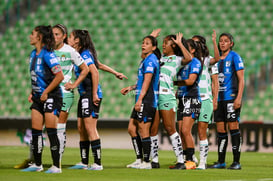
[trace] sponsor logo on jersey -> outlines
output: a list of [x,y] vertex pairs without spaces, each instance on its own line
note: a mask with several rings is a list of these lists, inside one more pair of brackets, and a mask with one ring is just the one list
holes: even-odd
[[58,63],[58,59],[56,58],[52,58],[51,60],[50,58],[50,63],[53,64],[54,64]]
[[240,63],[239,64],[240,69],[241,68],[245,67],[244,66],[242,62]]
[[147,71],[153,72],[154,68],[152,67],[147,67],[146,70]]

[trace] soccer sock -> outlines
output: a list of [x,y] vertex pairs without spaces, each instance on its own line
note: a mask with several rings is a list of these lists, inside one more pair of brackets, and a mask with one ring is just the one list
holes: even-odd
[[89,155],[90,145],[90,141],[80,141],[79,143],[80,147],[81,161],[82,163],[88,165],[89,161]]
[[130,138],[132,139],[132,143],[134,148],[137,159],[143,159],[142,144],[142,142],[140,137],[139,135],[135,137]]
[[242,143],[241,135],[239,129],[235,129],[237,130],[230,130],[231,137],[232,141],[232,145],[233,157],[233,162],[238,162],[238,164],[240,160],[241,146],[241,141]]
[[174,151],[177,158],[177,162],[180,163],[184,163],[183,152],[181,139],[178,133],[176,132],[170,136],[171,141],[173,148]]
[[90,142],[91,144],[92,151],[94,159],[94,163],[99,164],[97,165],[101,165],[101,144],[100,139],[98,139]]
[[32,152],[34,157],[35,163],[38,166],[40,166],[42,163],[41,157],[42,158],[43,143],[42,130],[40,130],[32,129]]
[[151,149],[151,141],[150,137],[145,137],[147,138],[143,138],[142,141],[144,159],[145,162],[149,162]]
[[187,148],[186,162],[187,161],[193,161],[193,157],[195,150],[194,148]]
[[225,159],[227,146],[228,142],[228,134],[226,133],[221,133],[219,131],[217,137],[218,135],[218,162],[221,163],[225,163]]
[[29,149],[29,160],[34,161],[34,157],[32,149],[32,139],[30,140]]
[[55,128],[47,128],[47,132],[49,139],[50,144],[51,156],[53,160],[53,165],[59,168],[60,168],[60,144],[57,134],[57,129]]
[[199,142],[200,146],[200,163],[206,164],[207,160],[208,152],[209,151],[208,140],[206,139],[204,140],[200,140],[200,144]]
[[154,136],[149,137],[151,138],[151,154],[152,162],[156,162],[156,163],[160,162],[158,160],[158,148],[159,150],[158,141],[158,135]]
[[66,123],[58,123],[57,126],[57,134],[59,139],[60,145],[60,154],[62,155],[64,152],[65,147],[66,143]]

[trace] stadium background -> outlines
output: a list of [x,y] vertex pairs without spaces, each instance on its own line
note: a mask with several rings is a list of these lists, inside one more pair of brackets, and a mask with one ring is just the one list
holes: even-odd
[[[196,34],[205,35],[212,54],[212,43],[211,39],[212,29],[215,29],[218,35],[223,32],[230,32],[236,40],[234,50],[239,53],[244,60],[245,66],[245,76],[246,84],[241,119],[243,124],[247,124],[246,135],[251,137],[250,143],[255,145],[257,140],[261,140],[261,145],[272,149],[273,145],[273,102],[272,65],[273,56],[272,49],[273,21],[272,17],[273,7],[273,1],[267,0],[185,0],[1,0],[0,5],[0,13],[2,13],[0,21],[0,50],[0,116],[2,129],[22,129],[29,126],[30,112],[27,98],[30,92],[30,78],[28,70],[28,56],[33,47],[29,45],[29,35],[34,27],[41,24],[50,25],[61,23],[68,27],[69,32],[74,29],[88,29],[95,44],[99,60],[103,63],[112,67],[128,76],[128,80],[120,81],[110,74],[100,71],[100,81],[104,95],[101,111],[101,128],[105,123],[117,127],[126,127],[134,101],[134,95],[122,96],[119,89],[134,84],[136,80],[136,72],[140,58],[142,38],[156,28],[162,28],[162,34],[158,39],[160,48],[164,35],[183,32],[185,38],[189,38]],[[76,100],[69,118],[73,122],[76,118]],[[269,145],[267,140],[270,136],[269,141]],[[75,123],[71,127],[75,127]]]

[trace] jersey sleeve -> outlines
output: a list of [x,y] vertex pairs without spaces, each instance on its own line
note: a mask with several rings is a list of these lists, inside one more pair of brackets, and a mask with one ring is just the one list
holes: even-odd
[[71,51],[71,57],[73,62],[76,66],[80,66],[84,61],[82,57],[80,55],[76,50],[72,50],[74,51]]
[[202,69],[200,61],[196,60],[197,61],[193,61],[191,66],[189,74],[199,74],[201,71],[201,67]]
[[61,68],[61,67],[57,58],[54,52],[47,52],[46,54],[45,52],[44,59],[46,63],[51,69],[51,70],[54,74],[58,74],[57,73],[62,71]]
[[143,66],[144,74],[147,73],[154,73],[156,68],[156,66],[153,59],[147,59],[146,62],[145,60],[143,65],[144,67]]
[[89,53],[85,52],[83,52],[81,56],[82,56],[83,59],[87,65],[88,66],[94,64],[94,60],[93,56]]
[[245,69],[244,68],[244,64],[242,59],[239,55],[235,53],[233,57],[234,64],[235,66],[235,70],[237,71]]
[[210,75],[214,75],[219,73],[218,68],[218,63],[215,64],[210,66]]

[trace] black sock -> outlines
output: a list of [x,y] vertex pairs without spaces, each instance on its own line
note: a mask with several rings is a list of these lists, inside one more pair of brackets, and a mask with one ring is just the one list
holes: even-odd
[[80,141],[79,143],[80,147],[81,161],[82,163],[88,165],[89,161],[89,153],[90,145],[90,141]]
[[150,137],[146,137],[148,138],[143,138],[142,140],[143,154],[144,152],[143,156],[144,154],[144,160],[145,162],[149,162],[150,158],[151,146],[151,141]]
[[132,143],[134,148],[137,159],[143,159],[142,144],[142,142],[140,137],[139,135],[135,137],[130,138],[132,139]]
[[194,148],[187,148],[186,162],[187,161],[193,161],[193,157],[195,150]]
[[51,156],[53,160],[53,165],[59,168],[60,168],[60,145],[59,140],[57,134],[57,129],[55,128],[46,128],[47,130],[47,132],[49,139],[50,144]]
[[239,129],[235,129],[237,130],[230,130],[231,137],[232,141],[232,145],[233,157],[233,162],[238,162],[238,164],[240,160],[241,146],[241,135]]
[[186,159],[187,154],[187,150],[185,149],[183,149],[183,157],[184,155]]
[[193,161],[192,157],[193,157],[194,152],[194,148],[187,148],[186,162],[187,161]]
[[94,159],[94,163],[99,164],[97,165],[101,165],[101,146],[100,139],[98,139],[90,142],[91,144],[92,151]]
[[218,135],[218,162],[221,163],[225,163],[225,159],[227,146],[228,142],[228,134],[226,133],[219,133],[219,131],[217,137]]
[[36,165],[39,166],[42,164],[42,159],[41,161],[42,155],[43,145],[43,141],[42,130],[40,130],[32,129],[32,150],[35,162]]

